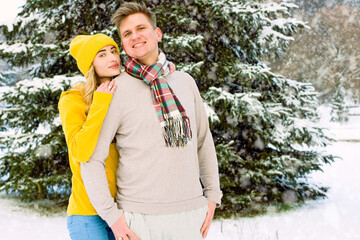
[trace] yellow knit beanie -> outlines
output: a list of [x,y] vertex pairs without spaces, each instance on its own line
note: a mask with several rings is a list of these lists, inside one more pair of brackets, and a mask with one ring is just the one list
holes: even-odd
[[77,65],[81,72],[86,76],[87,73],[95,57],[99,50],[106,46],[111,45],[115,46],[119,54],[119,48],[115,41],[111,38],[103,34],[96,34],[94,35],[78,35],[71,41],[70,46],[70,54],[74,57],[77,62]]

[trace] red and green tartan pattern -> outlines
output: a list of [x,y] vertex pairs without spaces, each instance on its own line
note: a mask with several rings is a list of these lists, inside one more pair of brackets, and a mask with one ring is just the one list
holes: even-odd
[[124,63],[126,72],[136,78],[143,80],[148,86],[149,84],[153,97],[153,104],[163,130],[164,139],[167,146],[172,147],[183,147],[191,140],[192,136],[190,125],[190,120],[187,116],[185,110],[176,96],[168,84],[164,76],[175,71],[175,65],[167,60],[164,53],[160,51],[158,62],[150,66],[141,64],[134,58],[126,56]]

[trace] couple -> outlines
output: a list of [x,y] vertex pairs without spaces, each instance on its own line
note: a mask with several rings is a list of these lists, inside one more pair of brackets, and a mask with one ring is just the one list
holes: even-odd
[[121,39],[122,46],[127,55],[124,62],[125,72],[120,73],[119,49],[114,40],[102,34],[90,35],[80,35],[74,38],[70,45],[70,53],[76,60],[79,68],[86,78],[86,82],[78,85],[62,94],[59,101],[59,111],[69,151],[70,166],[73,174],[72,181],[72,192],[69,200],[68,213],[68,229],[72,239],[172,240],[193,240],[206,238],[216,206],[220,204],[221,196],[215,148],[208,124],[208,119],[196,83],[190,75],[175,70],[174,64],[168,61],[158,45],[162,38],[162,32],[156,25],[156,16],[142,4],[126,2],[112,16],[112,22],[117,26]]

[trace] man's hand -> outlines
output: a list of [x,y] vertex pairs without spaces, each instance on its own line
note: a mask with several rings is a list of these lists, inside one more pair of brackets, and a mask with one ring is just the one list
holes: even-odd
[[133,240],[140,240],[129,228],[126,222],[124,214],[124,212],[119,219],[111,226],[111,228],[115,236],[115,239],[118,240],[130,240],[130,238]]
[[208,202],[208,209],[206,217],[204,222],[202,226],[200,231],[202,235],[203,238],[206,238],[208,232],[211,224],[211,222],[213,218],[216,206],[216,203],[209,201]]

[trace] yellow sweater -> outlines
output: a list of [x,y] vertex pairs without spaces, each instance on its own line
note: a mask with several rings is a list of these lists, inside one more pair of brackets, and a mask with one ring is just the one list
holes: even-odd
[[[112,98],[111,94],[99,92],[94,92],[93,102],[86,117],[85,111],[86,107],[81,90],[84,84],[79,84],[72,89],[62,93],[58,105],[61,121],[67,144],[68,149],[70,166],[72,173],[72,190],[67,211],[67,215],[98,215],[90,201],[83,182],[81,175],[80,163],[88,161],[93,153],[96,145],[101,127]],[[105,167],[110,192],[113,198],[116,193],[116,172],[119,156],[114,143],[110,143],[109,155],[105,161]]]

